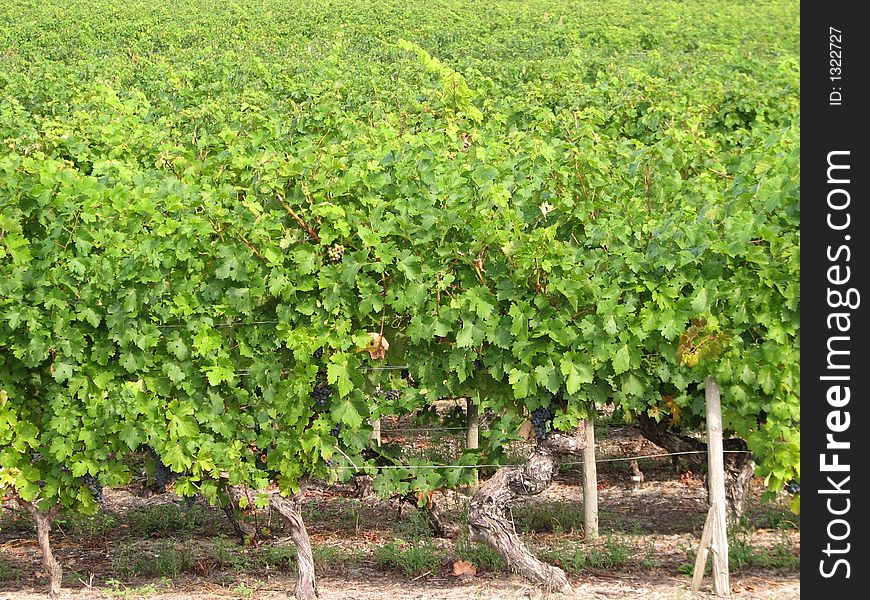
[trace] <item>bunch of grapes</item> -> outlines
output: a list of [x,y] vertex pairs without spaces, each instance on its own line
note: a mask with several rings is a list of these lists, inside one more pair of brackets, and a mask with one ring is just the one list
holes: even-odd
[[154,481],[151,490],[157,493],[165,493],[168,485],[175,475],[164,464],[155,450],[149,446],[147,449],[149,455],[154,464]]
[[788,493],[793,495],[798,493],[800,490],[800,484],[794,480],[790,480],[785,487],[785,489]]
[[85,474],[84,479],[85,483],[98,504],[102,506],[104,501],[103,486],[101,485],[96,477],[89,474]]
[[552,425],[552,421],[556,413],[548,406],[543,406],[532,411],[531,420],[536,436],[540,440],[545,439]]
[[155,490],[162,493],[166,491],[166,487],[172,479],[173,475],[171,471],[163,464],[161,460],[157,459],[155,466],[155,476],[154,480],[155,486]]
[[401,377],[407,381],[409,387],[416,387],[416,381],[410,373],[408,369],[402,369],[400,372]]
[[387,400],[398,400],[401,396],[401,390],[383,390],[379,384],[375,391],[376,396],[383,398]]
[[484,367],[484,365],[483,361],[479,358],[478,358],[474,360],[473,367],[474,372],[477,373],[483,371]]
[[327,249],[327,259],[330,263],[335,264],[339,263],[342,259],[343,254],[345,249],[342,245],[338,244],[334,244]]
[[342,424],[339,423],[334,426],[330,431],[330,435],[337,438],[340,436],[342,429]]
[[314,351],[313,356],[314,359],[317,360],[321,359],[323,355],[324,351],[322,347],[321,347]]
[[318,381],[315,386],[310,395],[317,407],[322,408],[326,407],[330,398],[333,393],[333,387],[324,381]]

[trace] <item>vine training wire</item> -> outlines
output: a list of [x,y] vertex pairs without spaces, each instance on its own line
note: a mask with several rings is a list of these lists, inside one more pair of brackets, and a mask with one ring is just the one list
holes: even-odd
[[[328,468],[335,470],[354,470],[358,471],[369,470],[385,470],[390,469],[401,470],[443,469],[448,468],[465,468],[472,469],[523,466],[524,463],[485,464],[467,465],[368,465],[358,466],[352,461],[353,466],[341,465],[335,465]],[[695,454],[707,454],[707,451],[697,450],[634,456],[630,457],[616,457],[596,459],[594,463],[629,461],[648,458],[655,458]],[[571,462],[559,462],[560,465],[582,465],[586,461],[573,461]],[[744,450],[724,450],[723,453],[744,453],[749,452]],[[345,453],[339,450],[340,453],[350,460]]]

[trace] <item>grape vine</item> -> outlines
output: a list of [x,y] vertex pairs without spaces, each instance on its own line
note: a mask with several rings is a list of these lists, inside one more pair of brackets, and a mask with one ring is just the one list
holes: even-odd
[[[765,3],[750,24],[729,3],[669,5],[659,36],[637,36],[630,9],[613,24],[594,14],[552,6],[562,17],[542,21],[537,11],[482,16],[468,3],[448,2],[468,28],[447,36],[439,7],[397,13],[381,2],[349,3],[347,23],[314,6],[263,0],[239,6],[209,0],[189,12],[161,0],[124,2],[117,26],[107,27],[98,0],[72,36],[55,27],[51,0],[25,17],[16,3],[0,34],[9,52],[0,59],[0,420],[0,487],[42,505],[97,510],[96,491],[82,489],[85,473],[108,487],[131,480],[131,457],[142,445],[154,449],[156,487],[213,500],[227,480],[261,490],[273,479],[288,492],[305,476],[350,477],[345,460],[376,473],[368,423],[385,416],[425,410],[441,398],[473,397],[491,417],[480,450],[462,459],[500,461],[530,408],[537,435],[571,428],[598,407],[612,403],[627,419],[641,413],[703,418],[700,386],[709,374],[721,384],[726,432],[745,438],[773,492],[800,478],[799,323],[799,22],[780,2]],[[430,489],[471,481],[469,471],[395,469],[382,484]],[[391,342],[384,358],[364,351],[375,333]],[[379,380],[384,361],[413,368]],[[492,33],[503,28],[518,34],[510,50]],[[200,48],[189,48],[191,38],[214,40]]]

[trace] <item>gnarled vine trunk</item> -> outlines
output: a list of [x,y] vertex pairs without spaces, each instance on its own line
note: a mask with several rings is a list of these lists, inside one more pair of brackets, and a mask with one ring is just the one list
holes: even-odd
[[[732,438],[723,441],[724,451],[725,487],[728,510],[731,518],[739,518],[745,510],[745,503],[755,468],[753,456],[744,440],[737,438]],[[673,430],[666,422],[659,422],[647,415],[640,413],[638,417],[638,425],[641,432],[647,439],[670,452],[686,452],[684,458],[696,468],[701,468],[706,462],[707,443]]]
[[33,504],[18,498],[17,502],[29,511],[35,520],[37,527],[37,540],[43,559],[43,563],[50,580],[50,588],[49,597],[54,598],[59,596],[62,585],[62,569],[60,564],[53,555],[50,545],[50,530],[51,524],[60,510],[60,505],[56,505],[47,511],[42,511]]
[[301,494],[291,499],[286,498],[277,493],[270,495],[270,506],[284,518],[290,530],[290,535],[296,547],[297,553],[297,569],[298,573],[297,584],[295,593],[297,600],[314,600],[318,595],[315,573],[315,568],[310,540],[308,533],[301,515]]
[[563,569],[541,562],[524,545],[515,530],[509,512],[509,504],[521,497],[540,494],[550,485],[558,467],[556,461],[557,456],[578,456],[586,445],[585,428],[582,423],[580,428],[572,434],[553,432],[540,442],[528,460],[522,465],[500,468],[493,477],[481,485],[470,502],[468,520],[470,541],[485,543],[499,553],[511,569],[549,591],[572,593],[572,588]]
[[[295,593],[296,600],[315,600],[318,596],[313,555],[309,536],[301,514],[302,493],[298,494],[290,498],[286,498],[277,491],[268,492],[270,508],[283,517],[289,529],[291,538],[296,548],[297,554],[297,582]],[[246,495],[244,491],[236,486],[228,487],[228,491],[233,502],[237,504],[240,497]]]

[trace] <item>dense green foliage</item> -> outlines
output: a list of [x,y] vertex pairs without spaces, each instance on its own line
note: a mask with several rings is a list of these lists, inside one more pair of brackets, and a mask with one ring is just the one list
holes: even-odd
[[[496,461],[524,415],[562,388],[568,401],[555,423],[567,429],[594,407],[613,402],[628,415],[645,410],[703,416],[703,395],[696,387],[710,373],[722,384],[726,428],[749,441],[773,490],[799,475],[799,23],[797,2],[553,1],[340,2],[164,0],[6,0],[0,19],[0,482],[27,499],[93,510],[84,474],[113,486],[130,477],[125,457],[147,444],[178,474],[179,492],[215,494],[218,475],[261,488],[272,474],[288,489],[305,474],[328,475],[327,462],[362,465],[369,418],[418,410],[439,398],[467,395],[498,416],[470,460]],[[392,488],[454,484],[468,472],[392,470],[380,484]],[[382,330],[391,344],[385,362],[409,365],[418,387],[407,387],[396,371],[369,370],[383,363],[358,350]],[[311,390],[324,376],[334,391],[325,408],[315,403]],[[404,389],[400,398],[386,400],[371,393],[375,384]]]

